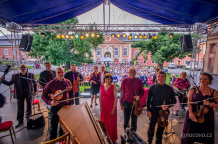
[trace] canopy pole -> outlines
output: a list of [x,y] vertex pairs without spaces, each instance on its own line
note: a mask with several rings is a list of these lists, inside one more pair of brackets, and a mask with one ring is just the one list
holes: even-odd
[[104,30],[105,32],[105,0],[103,3],[103,20]]

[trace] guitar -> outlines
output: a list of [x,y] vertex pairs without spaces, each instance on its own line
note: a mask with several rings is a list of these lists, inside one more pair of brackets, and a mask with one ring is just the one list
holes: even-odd
[[[3,76],[4,76],[8,73],[11,66],[9,65],[8,65],[4,72]],[[0,83],[1,84],[3,80],[1,78]]]

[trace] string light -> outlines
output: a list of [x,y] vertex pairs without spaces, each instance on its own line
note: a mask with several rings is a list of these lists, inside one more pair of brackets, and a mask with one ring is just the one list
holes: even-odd
[[111,34],[112,37],[115,37],[117,35],[115,34]]
[[100,34],[95,34],[97,35],[95,36],[99,38],[100,36]]
[[85,36],[88,37],[89,37],[89,33],[86,33]]
[[119,32],[117,35],[118,39],[120,36]]
[[158,36],[154,34],[153,33],[153,38],[156,39],[158,38]]
[[57,34],[56,36],[58,39],[61,38],[60,34]]
[[80,36],[80,39],[84,39],[84,37],[82,33]]
[[169,36],[169,37],[173,37],[174,35],[174,33],[170,33]]
[[65,35],[63,34],[62,33],[61,38],[65,38]]
[[91,37],[95,37],[95,34],[93,33],[91,33]]
[[145,33],[143,38],[146,39],[147,39],[147,35]]
[[152,37],[152,36],[149,32],[148,34],[148,38],[151,39]]
[[142,39],[143,37],[143,35],[139,34],[139,39]]
[[43,32],[41,32],[41,36],[43,37],[47,35]]
[[128,37],[128,39],[132,39],[132,35],[131,33]]
[[139,38],[138,37],[135,33],[134,38],[135,39]]
[[69,39],[69,35],[66,35],[65,38],[68,39]]
[[78,38],[80,36],[77,34],[76,33],[75,38]]
[[73,39],[74,39],[74,35],[71,35],[70,38]]
[[125,38],[126,36],[125,32],[122,36]]

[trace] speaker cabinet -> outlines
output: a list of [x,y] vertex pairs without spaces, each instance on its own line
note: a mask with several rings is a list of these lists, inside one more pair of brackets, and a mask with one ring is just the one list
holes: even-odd
[[186,52],[193,51],[193,48],[191,35],[182,35],[184,36],[180,37],[181,46],[182,52]]
[[33,36],[27,35],[22,35],[21,41],[19,46],[19,50],[26,52],[29,52],[30,51],[33,39]]

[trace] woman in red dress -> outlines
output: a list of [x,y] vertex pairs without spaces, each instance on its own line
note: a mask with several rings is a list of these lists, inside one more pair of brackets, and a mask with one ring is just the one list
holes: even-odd
[[100,121],[104,122],[105,124],[105,128],[110,138],[113,142],[116,142],[117,138],[117,98],[117,90],[115,85],[113,83],[112,85],[113,79],[112,74],[108,73],[104,75],[104,79],[103,80],[104,84],[101,85],[100,90],[100,94],[99,98],[100,108],[101,113],[100,116]]

